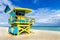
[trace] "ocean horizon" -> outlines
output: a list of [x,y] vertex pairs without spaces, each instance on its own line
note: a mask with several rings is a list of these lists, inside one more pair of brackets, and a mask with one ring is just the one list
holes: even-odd
[[47,30],[56,31],[60,31],[60,26],[32,26],[31,29],[43,30]]
[[[60,31],[60,26],[31,26],[31,29],[40,30],[47,30],[56,31]],[[0,26],[1,27],[11,27],[9,26]]]

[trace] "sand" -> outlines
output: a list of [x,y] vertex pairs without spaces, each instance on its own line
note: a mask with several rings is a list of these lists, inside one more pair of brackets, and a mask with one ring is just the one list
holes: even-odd
[[29,34],[22,34],[18,36],[14,36],[9,34],[8,32],[8,28],[6,27],[0,27],[0,40],[60,40],[60,32],[58,31],[53,31],[41,30],[30,30],[33,31]]

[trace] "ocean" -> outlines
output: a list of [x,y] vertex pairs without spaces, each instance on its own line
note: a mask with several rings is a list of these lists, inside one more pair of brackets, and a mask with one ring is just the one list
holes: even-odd
[[56,31],[60,31],[60,26],[32,26],[31,29],[42,30],[47,30]]
[[[60,26],[31,26],[31,29],[40,30],[47,30],[56,31],[60,31]],[[1,27],[11,27],[9,26],[0,26]]]

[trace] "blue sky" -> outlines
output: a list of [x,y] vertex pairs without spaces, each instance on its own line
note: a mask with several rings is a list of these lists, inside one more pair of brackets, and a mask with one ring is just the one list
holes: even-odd
[[[43,8],[49,8],[56,9],[60,9],[60,0],[15,0],[17,1],[13,0],[10,0],[12,3],[13,4],[20,7],[33,8],[31,9]],[[17,4],[17,2],[18,2],[18,3]]]
[[35,18],[35,24],[34,25],[38,26],[36,25],[43,26],[60,26],[60,0],[0,0],[0,25],[9,26],[10,24],[8,22],[9,14],[4,13],[4,8],[5,10],[6,5],[10,5],[9,6],[11,9],[15,7],[29,8],[32,9],[32,10],[33,11],[25,16],[29,16]]

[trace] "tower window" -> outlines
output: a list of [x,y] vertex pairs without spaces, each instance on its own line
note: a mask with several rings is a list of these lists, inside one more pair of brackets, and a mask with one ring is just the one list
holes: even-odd
[[16,11],[16,15],[23,16],[25,15],[25,12],[23,11]]

